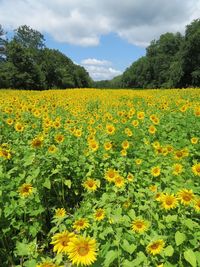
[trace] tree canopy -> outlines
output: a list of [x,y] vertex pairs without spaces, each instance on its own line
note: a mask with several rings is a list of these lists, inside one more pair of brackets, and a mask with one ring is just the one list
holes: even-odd
[[14,37],[9,41],[5,41],[3,28],[0,25],[0,88],[32,89],[41,90],[55,88],[69,88],[90,87],[92,82],[87,71],[82,67],[73,63],[68,57],[57,50],[46,48],[44,37],[40,32],[24,25],[14,31]]

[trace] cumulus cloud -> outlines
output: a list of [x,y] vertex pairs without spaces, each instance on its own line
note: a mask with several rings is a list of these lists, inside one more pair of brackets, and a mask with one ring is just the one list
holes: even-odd
[[93,58],[89,58],[81,61],[82,66],[88,71],[90,75],[95,81],[102,80],[109,80],[118,75],[122,74],[122,72],[111,67],[112,63],[109,61],[105,60],[101,60]]
[[151,40],[159,37],[159,35],[167,31],[175,32],[179,31],[183,32],[185,25],[190,23],[194,19],[198,17],[200,13],[200,0],[144,0],[128,0],[124,1],[108,0],[54,0],[0,0],[0,23],[8,29],[17,27],[21,25],[26,24],[40,31],[49,33],[58,41],[84,46],[92,46],[99,45],[100,36],[113,32],[132,43],[141,46],[146,46]]

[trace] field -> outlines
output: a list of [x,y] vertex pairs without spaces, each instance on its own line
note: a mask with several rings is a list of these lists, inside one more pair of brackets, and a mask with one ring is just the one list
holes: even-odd
[[119,90],[73,89],[75,90],[28,91],[0,90],[0,266],[47,267],[85,266],[122,267],[147,266],[151,267],[200,266],[200,136],[200,93],[199,89],[165,90]]

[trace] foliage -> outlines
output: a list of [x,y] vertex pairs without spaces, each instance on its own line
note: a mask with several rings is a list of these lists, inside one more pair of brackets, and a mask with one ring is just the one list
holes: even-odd
[[91,87],[91,79],[84,68],[73,63],[67,56],[56,50],[45,48],[44,38],[41,33],[25,25],[15,30],[15,34],[13,38],[10,42],[5,42],[1,37],[4,33],[2,28],[0,28],[0,88],[32,89],[41,90],[55,88],[74,88]]
[[194,89],[180,90],[146,90],[142,91],[86,89],[82,90],[53,90],[44,92],[4,90],[0,92],[0,224],[0,266],[46,267],[71,266],[77,266],[109,267],[150,266],[179,267],[200,266],[199,244],[200,240],[200,223],[199,219],[200,205],[200,191],[199,178],[200,174],[199,133],[200,122],[199,91]]

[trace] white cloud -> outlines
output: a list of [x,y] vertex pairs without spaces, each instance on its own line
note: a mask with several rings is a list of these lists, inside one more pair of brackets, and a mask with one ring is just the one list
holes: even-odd
[[112,63],[109,61],[105,60],[101,60],[93,58],[89,58],[81,61],[82,66],[88,71],[93,80],[97,80],[95,81],[102,80],[109,80],[118,75],[122,74],[122,72],[111,67]]
[[190,23],[194,19],[198,17],[200,13],[200,0],[144,0],[127,0],[123,1],[109,0],[46,0],[0,0],[0,23],[8,29],[15,28],[21,25],[26,24],[44,33],[46,32],[52,35],[58,41],[84,46],[92,46],[99,45],[100,36],[113,32],[133,44],[145,46],[153,39],[158,38],[160,34],[169,31],[175,32],[184,30],[185,25]]
[[93,58],[87,58],[89,59],[85,59],[81,61],[81,64],[85,65],[89,65],[102,66],[108,66],[112,64],[110,61],[104,60],[100,60]]

